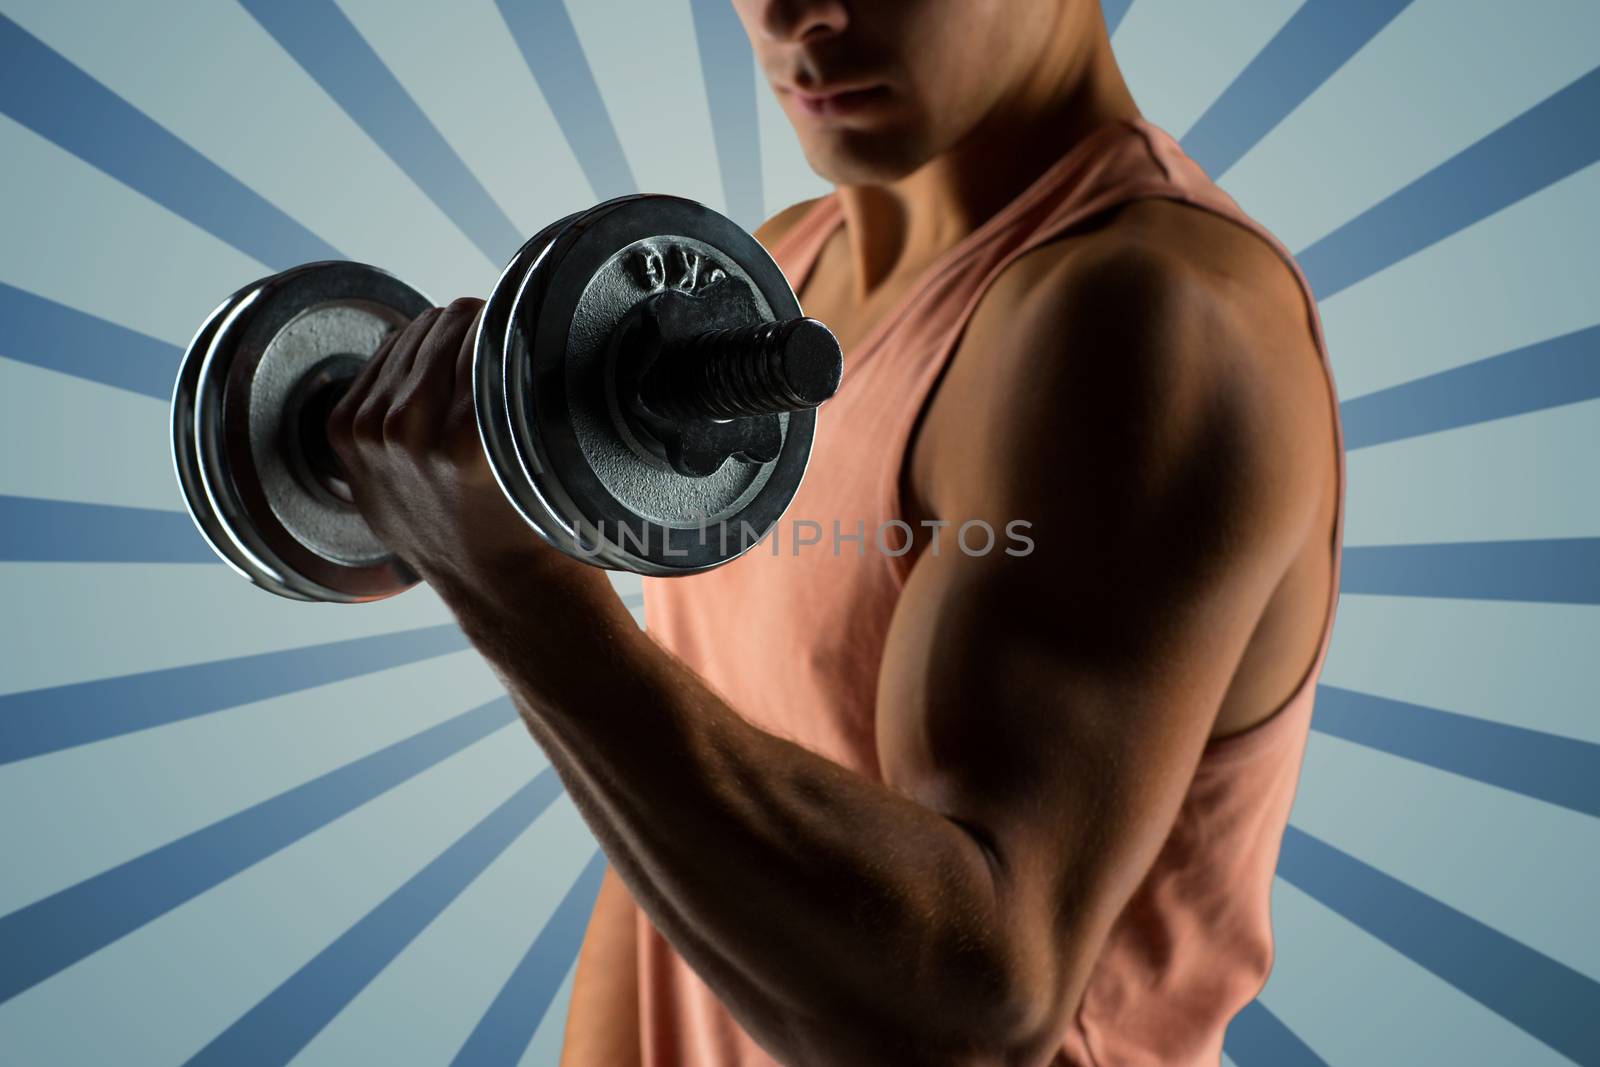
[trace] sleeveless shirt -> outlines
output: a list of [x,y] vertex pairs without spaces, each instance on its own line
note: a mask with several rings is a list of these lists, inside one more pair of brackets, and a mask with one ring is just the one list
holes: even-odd
[[[1143,881],[1113,924],[1053,1063],[1061,1067],[1218,1065],[1227,1023],[1260,992],[1273,962],[1270,887],[1300,772],[1314,696],[1336,612],[1344,517],[1345,465],[1336,394],[1314,295],[1288,250],[1223,192],[1165,131],[1141,118],[1113,120],[1080,139],[1013,201],[949,249],[847,356],[842,387],[820,411],[809,473],[775,535],[729,565],[692,577],[645,581],[646,628],[752,723],[880,782],[874,731],[875,691],[886,631],[911,563],[898,534],[879,533],[904,515],[898,493],[910,435],[972,312],[991,282],[1012,260],[1108,208],[1139,198],[1168,198],[1214,213],[1256,233],[1279,253],[1298,278],[1334,412],[1338,501],[1329,541],[1333,579],[1317,653],[1294,693],[1260,725],[1207,744],[1170,833]],[[643,1067],[771,1067],[776,1062],[747,1035],[712,993],[640,911],[637,920]],[[844,221],[835,195],[819,199],[771,250],[796,291],[802,287],[825,241]]]

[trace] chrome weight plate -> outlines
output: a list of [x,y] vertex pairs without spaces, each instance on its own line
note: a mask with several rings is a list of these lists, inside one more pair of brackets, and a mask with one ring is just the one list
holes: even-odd
[[392,595],[417,583],[417,576],[379,542],[349,500],[311,473],[296,417],[309,385],[352,375],[386,337],[432,305],[425,296],[378,268],[347,262],[321,262],[294,268],[245,288],[208,320],[186,354],[173,408],[174,462],[197,523],[218,554],[258,585],[286,597],[312,601],[364,602]]
[[742,554],[777,522],[797,491],[809,456],[816,416],[811,409],[779,416],[782,443],[775,460],[759,464],[734,455],[707,478],[688,477],[642,457],[618,428],[605,384],[608,342],[617,324],[639,301],[670,288],[697,294],[718,283],[748,285],[761,322],[798,317],[800,307],[781,270],[754,238],[722,215],[682,197],[643,195],[611,200],[562,223],[520,274],[508,270],[491,301],[504,305],[480,335],[475,386],[481,394],[498,394],[498,406],[485,421],[484,436],[492,467],[521,473],[501,483],[523,513],[556,547],[608,567],[657,576],[688,574],[716,567]]
[[255,569],[251,560],[234,545],[209,499],[202,481],[196,447],[194,412],[202,365],[219,326],[237,306],[250,298],[262,284],[260,280],[235,292],[207,317],[189,344],[181,362],[172,400],[170,433],[173,464],[188,511],[203,539],[228,566],[245,577],[255,581]]
[[505,340],[517,291],[557,234],[583,213],[578,211],[548,226],[524,243],[499,277],[483,307],[474,349],[473,378],[475,415],[488,464],[502,490],[532,529],[548,543],[565,550],[556,516],[530,487],[509,431],[508,406],[504,368]]

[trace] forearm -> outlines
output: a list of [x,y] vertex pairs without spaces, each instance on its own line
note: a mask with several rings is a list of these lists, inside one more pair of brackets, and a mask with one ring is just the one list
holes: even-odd
[[792,1063],[984,1061],[984,1049],[1005,1046],[1015,1019],[995,876],[981,847],[958,824],[819,755],[753,727],[722,702],[694,674],[637,631],[607,635],[614,658],[607,668],[564,680],[530,666],[533,656],[560,657],[560,648],[522,649],[505,636],[520,629],[508,615],[499,623],[468,617],[463,624],[500,674],[641,907],[752,1035]]
[[560,1063],[561,1067],[637,1067],[641,1059],[635,907],[614,870],[607,869],[577,962]]

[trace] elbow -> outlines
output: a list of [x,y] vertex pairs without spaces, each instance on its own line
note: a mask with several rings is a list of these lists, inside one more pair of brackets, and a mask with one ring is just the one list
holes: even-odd
[[955,1067],[1047,1067],[1059,1051],[1067,1013],[1062,1003],[1053,1003],[1038,984],[1005,984],[984,976],[969,962],[936,988],[925,988],[908,997],[893,997],[821,1018],[791,1019],[772,1050],[793,1067]]
[[[1057,969],[1033,953],[1019,952],[998,963],[977,972],[981,977],[966,989],[966,1034],[951,1046],[955,1051],[934,1061],[940,1067],[1046,1067],[1058,1054],[1073,1004],[1056,980]],[[1017,961],[1030,958],[1034,966],[1020,966]]]
[[982,1034],[974,1035],[970,1054],[943,1061],[950,1067],[1045,1067],[1054,1060],[1061,1047],[1066,1017],[1060,1004],[1040,995],[1037,990],[1021,990],[994,1007],[989,1027]]
[[[1042,976],[1036,968],[1017,968],[1014,955],[1009,963],[996,960],[981,965],[968,958],[958,970],[956,980],[938,996],[930,997],[922,1021],[921,1039],[908,1039],[904,1047],[927,1051],[906,1061],[933,1067],[1047,1067],[1059,1052],[1071,1006],[1054,981]],[[929,1018],[943,1019],[945,1025],[927,1028]]]
[[786,1061],[800,1067],[869,1067],[1045,1067],[1057,1056],[1082,983],[1074,979],[1083,969],[1059,949],[1060,938],[1047,920],[1030,920],[1017,907],[978,908],[942,922],[926,922],[884,955],[896,962],[870,982],[838,982],[820,1002],[809,1003],[804,1021],[791,1017],[784,1028]]
[[[975,1025],[972,1020],[954,1027],[948,1017],[941,1023],[925,1017],[919,1024],[896,1027],[878,1026],[867,1029],[832,1029],[822,1034],[815,1031],[780,1045],[784,1062],[799,1067],[879,1067],[891,1063],[901,1067],[1048,1067],[1061,1048],[1062,1030],[1021,1021],[1014,1025]],[[1011,1010],[1021,1019],[1037,1019],[1046,1014],[1036,1005]]]

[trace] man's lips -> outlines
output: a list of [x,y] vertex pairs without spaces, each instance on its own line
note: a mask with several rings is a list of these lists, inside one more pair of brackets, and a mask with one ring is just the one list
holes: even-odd
[[802,112],[819,117],[840,117],[858,112],[884,99],[887,93],[887,87],[880,84],[837,89],[821,93],[804,91],[791,87],[786,88]]

